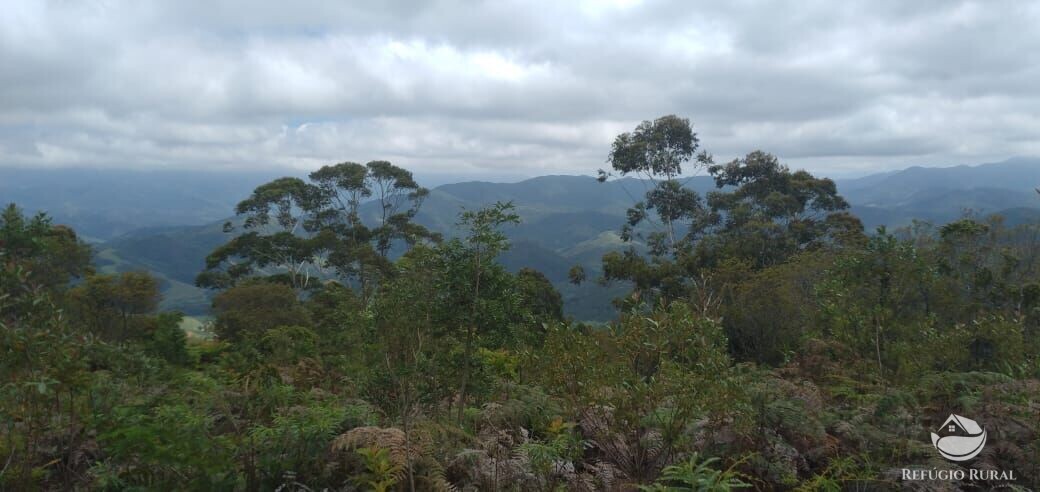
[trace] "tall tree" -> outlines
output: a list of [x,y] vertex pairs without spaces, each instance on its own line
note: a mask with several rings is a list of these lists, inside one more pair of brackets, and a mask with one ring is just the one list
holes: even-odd
[[631,242],[642,240],[646,248],[645,256],[635,248],[609,253],[603,257],[604,279],[633,282],[634,292],[627,304],[652,303],[659,299],[674,299],[689,296],[692,289],[700,289],[706,281],[704,273],[726,261],[745,262],[756,270],[780,263],[800,252],[816,248],[864,240],[859,220],[845,212],[849,205],[837,192],[834,182],[802,171],[793,172],[773,155],[757,151],[723,165],[714,164],[711,157],[703,152],[697,155],[696,163],[706,168],[718,187],[705,200],[678,179],[682,172],[682,164],[692,159],[699,143],[687,120],[665,115],[654,122],[644,121],[634,132],[618,135],[608,159],[622,176],[633,172],[653,184],[644,198],[628,211],[628,220],[622,230],[622,238]]
[[[409,171],[385,161],[374,161],[364,165],[348,161],[323,167],[309,175],[310,183],[298,178],[280,178],[257,188],[249,198],[238,204],[235,212],[244,218],[242,228],[246,231],[213,252],[207,259],[207,268],[196,281],[201,285],[225,289],[240,279],[260,273],[270,277],[281,278],[297,290],[313,287],[316,279],[338,276],[348,284],[358,285],[365,296],[372,291],[371,286],[381,276],[391,272],[388,256],[397,242],[410,246],[421,240],[438,240],[438,236],[413,222],[428,191],[417,184]],[[371,200],[377,211],[370,217],[364,217],[363,206]],[[226,230],[231,233],[235,228],[228,223]]]
[[[326,251],[321,242],[307,235],[315,230],[310,218],[320,202],[318,189],[298,178],[284,177],[257,187],[251,195],[236,206],[236,214],[243,218],[241,226],[244,232],[212,252],[206,259],[206,270],[196,279],[199,285],[215,288],[227,288],[242,278],[261,272],[268,275],[283,276],[295,289],[304,289],[310,286],[312,280],[324,272]],[[235,226],[230,221],[225,226],[225,232],[235,232]]]
[[[644,200],[638,202],[628,210],[628,222],[622,229],[622,239],[631,240],[637,237],[642,238],[636,231],[636,227],[648,222],[657,226],[657,230],[650,232],[645,238],[652,251],[657,255],[674,254],[679,247],[684,230],[692,227],[702,211],[701,199],[696,192],[684,187],[678,178],[683,175],[683,166],[693,158],[699,146],[699,139],[693,131],[689,120],[668,114],[653,121],[642,121],[634,131],[617,135],[607,160],[620,176],[634,175],[650,183],[651,187],[646,191]],[[704,152],[696,155],[696,165],[703,167],[711,164],[711,156]],[[600,170],[600,180],[605,181],[610,174]]]
[[398,239],[412,243],[418,238],[424,237],[429,234],[426,230],[418,227],[412,221],[429,191],[416,183],[411,173],[386,161],[373,161],[366,164],[368,176],[374,196],[377,201],[379,213],[379,222],[374,231],[376,242],[376,248],[382,256],[386,257],[392,246],[393,240]]
[[12,204],[0,211],[0,423],[0,488],[17,490],[72,489],[71,477],[65,479],[64,486],[41,487],[41,477],[50,472],[40,465],[54,459],[54,455],[73,448],[77,441],[70,428],[82,419],[81,406],[74,405],[92,383],[86,347],[94,342],[69,321],[64,303],[71,280],[89,274],[91,250],[67,227],[52,224],[51,219],[42,213],[27,218],[19,208]]
[[[342,276],[358,281],[365,296],[371,291],[370,285],[380,276],[392,272],[387,258],[397,240],[408,246],[425,239],[435,240],[439,238],[413,221],[429,191],[416,183],[411,173],[386,161],[373,161],[364,165],[348,162],[323,167],[309,176],[319,192],[319,200],[313,214],[317,229],[331,234],[333,247],[330,262]],[[362,216],[362,205],[371,200],[376,210],[371,218]]]
[[697,248],[699,262],[704,265],[716,265],[721,258],[737,258],[759,268],[781,263],[799,252],[831,245],[865,241],[862,225],[857,218],[847,213],[850,204],[837,193],[835,182],[826,178],[817,178],[804,170],[792,171],[771,154],[755,150],[746,156],[722,165],[713,165],[708,168],[719,190],[709,193],[707,203],[710,210],[703,237]]
[[460,289],[458,299],[462,302],[465,316],[463,340],[463,352],[464,364],[459,385],[459,397],[458,420],[461,421],[467,399],[474,363],[473,359],[478,335],[493,324],[494,316],[501,313],[499,307],[488,302],[486,281],[496,273],[501,273],[501,267],[494,262],[495,258],[509,247],[508,239],[501,230],[502,226],[509,224],[518,224],[520,219],[511,203],[498,202],[493,206],[473,211],[466,211],[461,214],[459,225],[467,234],[464,241],[453,241],[448,247],[455,251],[452,256],[463,261],[454,263],[452,269],[456,273],[450,276],[454,289]]

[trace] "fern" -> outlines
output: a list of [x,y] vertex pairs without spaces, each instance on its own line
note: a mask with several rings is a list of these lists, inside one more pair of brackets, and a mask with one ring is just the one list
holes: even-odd
[[375,447],[363,447],[354,451],[362,458],[366,471],[351,480],[360,488],[368,488],[376,492],[386,492],[399,482],[400,476],[404,469],[403,465],[393,462],[387,449]]
[[658,481],[651,485],[638,487],[645,492],[682,492],[687,491],[710,492],[726,492],[739,489],[751,488],[751,484],[744,481],[744,476],[735,470],[733,466],[725,470],[717,470],[711,466],[720,460],[714,457],[701,460],[699,454],[695,453],[687,462],[665,467]]

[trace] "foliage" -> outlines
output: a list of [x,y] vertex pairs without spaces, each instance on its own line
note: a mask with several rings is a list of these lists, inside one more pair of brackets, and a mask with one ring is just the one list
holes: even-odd
[[715,320],[699,318],[685,305],[677,303],[654,311],[651,315],[628,314],[607,333],[598,334],[596,341],[564,326],[551,332],[545,347],[544,386],[560,390],[559,396],[568,402],[571,411],[581,416],[580,427],[598,453],[633,479],[643,480],[656,473],[686,445],[688,427],[698,418],[710,416],[725,405],[727,396],[733,390],[726,388],[724,375],[729,364],[724,336]]
[[[652,122],[644,121],[634,132],[618,135],[608,160],[619,174],[639,173],[652,185],[644,201],[637,202],[628,212],[628,221],[622,228],[621,237],[628,242],[641,241],[646,245],[648,254],[644,256],[634,248],[609,253],[603,256],[604,280],[631,281],[635,286],[634,296],[621,304],[630,306],[653,305],[658,299],[671,300],[686,298],[702,287],[697,281],[705,271],[735,261],[757,270],[781,264],[799,253],[822,250],[863,241],[862,223],[844,211],[850,206],[838,193],[834,182],[825,178],[817,178],[804,171],[792,171],[771,154],[756,151],[726,164],[715,164],[707,153],[701,153],[696,160],[713,178],[718,189],[704,198],[686,187],[680,179],[683,163],[691,159],[699,144],[688,120],[666,116]],[[574,271],[572,277],[580,282],[582,272]]]
[[254,281],[230,289],[217,295],[213,302],[213,308],[217,316],[214,329],[221,338],[231,341],[259,338],[266,331],[276,327],[308,322],[308,315],[291,288],[282,284]]
[[357,449],[356,453],[363,458],[366,472],[352,479],[359,487],[366,487],[376,492],[386,492],[399,482],[399,476],[403,468],[401,465],[395,464],[389,459],[389,450],[378,448],[365,447]]
[[697,247],[700,264],[715,265],[720,259],[737,258],[749,262],[754,268],[762,268],[781,263],[801,251],[818,250],[826,246],[861,241],[862,226],[859,220],[845,212],[850,206],[838,193],[834,182],[826,178],[817,178],[805,171],[792,171],[771,154],[757,151],[723,165],[711,165],[708,169],[719,189],[732,189],[710,193],[707,202],[711,212],[709,218],[712,230]]
[[540,272],[526,267],[517,272],[517,286],[520,292],[522,302],[528,306],[536,318],[544,322],[559,322],[564,320],[562,296],[556,290],[546,276]]
[[135,335],[131,330],[132,321],[139,320],[142,315],[151,314],[158,308],[160,297],[158,281],[146,272],[124,272],[117,275],[90,275],[80,284],[70,290],[69,297],[78,321],[90,327],[91,333],[111,339],[122,340]]
[[[203,279],[221,290],[213,299],[214,340],[182,332],[180,313],[158,312],[157,280],[136,272],[93,274],[88,249],[71,230],[8,206],[0,219],[0,489],[9,490],[691,490],[888,490],[902,487],[900,469],[947,466],[927,438],[952,412],[977,419],[992,437],[971,467],[1016,471],[1018,487],[1040,486],[1040,226],[1006,227],[1000,219],[969,216],[949,224],[864,235],[831,181],[790,169],[760,151],[725,165],[713,165],[705,154],[697,158],[720,188],[703,199],[684,188],[679,178],[700,145],[686,120],[666,116],[618,137],[610,156],[615,172],[647,176],[653,186],[631,212],[629,249],[605,257],[605,277],[632,282],[619,319],[599,326],[563,319],[561,296],[541,272],[525,268],[514,274],[498,263],[518,214],[509,202],[461,212],[458,237],[441,242],[412,222],[425,194],[408,172],[384,162],[328,165],[304,180],[285,178],[262,186],[239,205],[235,226],[245,231],[214,252]],[[585,272],[577,267],[569,276],[580,283]],[[978,486],[950,482],[951,490]]]
[[193,361],[187,347],[187,337],[184,331],[180,326],[183,316],[179,313],[161,313],[156,319],[154,330],[151,335],[151,340],[149,346],[150,351],[156,356],[162,358],[171,364],[184,366]]
[[719,458],[709,458],[701,460],[699,456],[695,453],[689,460],[676,465],[671,465],[663,469],[660,479],[653,485],[640,487],[640,490],[651,492],[678,492],[683,491],[726,492],[739,489],[751,488],[750,484],[742,480],[741,474],[732,468],[722,471],[712,468],[713,463],[719,462]]
[[[243,231],[207,256],[206,269],[196,280],[200,286],[223,289],[256,274],[284,281],[295,289],[311,289],[321,280],[336,277],[349,284],[357,283],[365,296],[390,267],[387,257],[396,244],[413,245],[420,241],[440,238],[412,221],[429,192],[414,181],[411,173],[386,161],[373,161],[364,165],[348,162],[323,167],[309,175],[309,183],[299,178],[284,177],[257,187],[251,196],[236,206]],[[364,216],[363,204],[371,199],[376,205],[371,217]],[[225,225],[225,232],[235,232],[236,226],[230,222]]]
[[51,224],[51,219],[42,213],[30,218],[23,215],[22,211],[12,203],[5,207],[0,214],[0,248],[4,253],[5,261],[19,264],[32,276],[31,283],[49,289],[59,289],[67,287],[69,280],[80,278],[91,272],[90,262],[92,253],[90,247],[81,241],[72,229],[65,226]]

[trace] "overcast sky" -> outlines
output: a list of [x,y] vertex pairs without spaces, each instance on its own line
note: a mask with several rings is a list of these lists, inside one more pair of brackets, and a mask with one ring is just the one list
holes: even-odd
[[723,2],[604,1],[372,2],[315,1],[81,1],[4,0],[0,22],[0,166],[80,166],[233,169],[290,166],[304,170],[343,160],[387,159],[421,173],[504,178],[550,174],[590,174],[603,165],[613,136],[644,120],[671,113],[692,119],[705,149],[723,161],[759,148],[775,153],[792,166],[838,177],[907,166],[987,162],[1040,152],[1040,2],[865,1]]

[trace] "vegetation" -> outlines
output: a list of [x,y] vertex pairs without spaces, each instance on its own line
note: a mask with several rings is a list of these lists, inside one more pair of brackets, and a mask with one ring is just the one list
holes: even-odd
[[[212,339],[184,335],[180,313],[160,312],[158,281],[141,272],[102,274],[92,269],[90,249],[72,230],[9,206],[0,217],[0,490],[33,490],[882,490],[900,487],[901,469],[954,468],[934,451],[928,436],[953,412],[983,423],[991,439],[970,467],[1014,471],[1015,481],[945,484],[951,488],[1040,485],[1040,225],[1007,226],[998,218],[965,217],[950,224],[865,233],[832,181],[789,169],[762,151],[720,166],[702,153],[688,121],[669,115],[619,136],[609,156],[615,173],[644,173],[653,185],[631,210],[622,234],[631,247],[603,257],[603,278],[594,279],[581,268],[553,273],[579,282],[613,282],[627,290],[618,320],[597,326],[564,319],[562,297],[544,273],[528,269],[511,274],[499,261],[519,216],[508,201],[459,213],[456,237],[444,239],[413,222],[426,193],[405,170],[384,162],[328,166],[301,180],[285,177],[260,186],[238,206],[233,238],[212,253],[198,283],[214,289]],[[718,187],[704,197],[683,186],[681,166],[691,160],[703,166]],[[371,200],[380,205],[367,216],[360,205]]]

